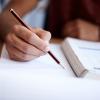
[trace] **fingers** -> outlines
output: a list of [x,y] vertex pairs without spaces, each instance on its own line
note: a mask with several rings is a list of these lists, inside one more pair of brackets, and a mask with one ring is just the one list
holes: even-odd
[[34,46],[35,46],[41,50],[45,52],[48,51],[48,43],[46,42],[38,36],[36,35],[37,34],[24,27],[19,25],[16,25],[13,30],[13,31],[16,35],[17,36],[19,37],[28,43],[33,45]]
[[35,33],[37,34],[35,35],[37,35],[42,39],[46,41],[49,41],[51,38],[51,33],[40,28],[36,28],[31,30]]
[[41,29],[35,29],[31,31],[22,26],[18,25],[14,27],[12,31],[12,33],[9,33],[6,38],[6,47],[10,58],[14,60],[22,61],[26,61],[34,59],[41,56],[42,55],[44,55],[49,50],[48,47],[49,41],[51,37],[50,33]]
[[18,61],[28,61],[36,58],[38,56],[29,55],[19,51],[19,50],[12,46],[8,44],[7,46],[6,44],[6,48],[9,54],[10,59]]
[[41,53],[45,53],[40,50],[36,48],[30,44],[29,44],[17,37],[16,36],[15,34],[9,34],[7,37],[7,41],[6,39],[7,44],[9,44],[14,47],[21,51],[21,52],[35,56],[38,56],[43,54]]

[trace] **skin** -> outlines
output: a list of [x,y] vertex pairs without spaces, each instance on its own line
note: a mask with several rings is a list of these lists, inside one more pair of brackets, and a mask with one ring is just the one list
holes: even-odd
[[6,38],[6,47],[8,51],[10,58],[14,60],[21,61],[28,61],[36,58],[42,55],[43,55],[49,51],[49,41],[51,37],[51,36],[50,32],[44,30],[39,28],[32,29],[32,31],[31,31],[24,27],[20,25],[17,25],[13,27],[12,32],[9,33]]
[[14,17],[12,16],[11,15],[8,10],[11,8],[15,9],[16,11],[21,17],[31,10],[31,9],[37,5],[37,0],[30,0],[30,2],[27,0],[11,0],[11,1],[0,15],[0,35],[1,39],[5,41],[6,47],[10,58],[14,60],[21,61],[28,61],[36,58],[43,55],[49,51],[49,41],[51,37],[51,36],[50,32],[44,30],[39,28],[36,28],[32,29],[31,27],[31,31],[26,28],[18,23]]
[[6,9],[5,7],[0,15],[0,35],[1,39],[3,39],[4,41],[6,34],[8,34],[9,33],[14,25],[19,24],[19,22],[10,14],[9,9],[12,8],[22,17],[23,16],[34,8],[35,8],[37,4],[37,0],[30,0],[30,2],[27,0],[10,0],[9,4],[6,6]]
[[[0,40],[1,38],[4,42],[5,40],[6,47],[10,58],[14,60],[21,61],[28,61],[36,58],[42,55],[43,55],[48,52],[49,48],[48,47],[49,41],[51,37],[51,36],[50,32],[46,31],[42,29],[38,28],[31,29],[31,31],[27,29],[18,23],[18,21],[9,13],[9,9],[11,8],[15,9],[15,10],[21,17],[31,10],[36,7],[37,3],[38,3],[37,0],[11,0],[10,2],[3,11],[0,15]],[[90,34],[89,36],[85,35],[86,34],[80,34],[80,37],[78,38],[85,39],[90,40]],[[92,40],[95,40],[95,34],[93,34],[92,37],[93,37]],[[73,28],[77,29],[77,26]],[[66,29],[67,28],[63,29],[66,30]],[[97,38],[96,39],[97,41]]]

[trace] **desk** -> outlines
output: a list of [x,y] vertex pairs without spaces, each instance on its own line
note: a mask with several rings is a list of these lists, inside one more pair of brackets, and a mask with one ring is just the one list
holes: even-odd
[[[22,68],[18,68],[18,66],[16,69],[14,68],[11,69],[9,68],[5,70],[4,68],[0,69],[0,100],[100,100],[100,81],[83,79],[79,78],[66,77],[68,72],[67,72],[64,70],[57,67],[57,69],[55,68],[51,69],[51,65],[48,69],[47,67],[43,68],[42,65],[39,70],[39,68],[32,66],[32,68],[34,67],[34,69],[32,70],[30,70],[30,65],[27,70],[24,66],[22,66],[25,70],[23,71],[22,72]],[[52,42],[54,41],[57,42],[54,39]],[[2,44],[1,45],[2,47]]]

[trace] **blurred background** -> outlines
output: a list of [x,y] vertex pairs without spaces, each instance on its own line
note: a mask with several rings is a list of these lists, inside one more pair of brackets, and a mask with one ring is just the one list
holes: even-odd
[[[34,8],[23,17],[23,19],[26,23],[32,27],[38,27],[43,28],[51,32],[52,36],[53,37],[62,38],[69,37],[80,38],[80,39],[96,41],[100,40],[99,33],[100,27],[99,29],[100,21],[100,10],[99,12],[100,6],[100,1],[98,0],[63,0],[38,0],[38,3],[36,7]],[[0,11],[7,5],[10,0],[0,0]]]

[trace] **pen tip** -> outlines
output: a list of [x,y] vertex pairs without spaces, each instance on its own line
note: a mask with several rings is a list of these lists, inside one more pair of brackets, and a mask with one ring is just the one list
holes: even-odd
[[61,63],[60,65],[64,70],[65,68]]

